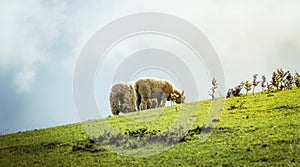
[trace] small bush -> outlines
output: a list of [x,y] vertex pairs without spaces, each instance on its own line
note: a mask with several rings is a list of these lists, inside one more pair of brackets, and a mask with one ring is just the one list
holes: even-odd
[[217,82],[215,78],[213,78],[211,83],[212,83],[211,91],[209,95],[213,98],[211,99],[215,99],[215,92],[218,86]]
[[258,74],[254,74],[253,77],[253,83],[252,81],[253,89],[253,95],[255,90],[256,85],[257,87],[261,81],[257,81]]
[[263,91],[267,86],[268,82],[267,84],[267,77],[266,79],[265,75],[262,76],[262,80],[261,85]]
[[294,78],[295,82],[295,84],[299,89],[300,85],[300,74],[297,73],[297,71]]
[[237,86],[233,89],[234,88],[230,88],[227,93],[227,96],[226,97],[228,98],[232,96],[236,96],[235,97],[242,95],[241,92],[242,88],[243,90],[244,84],[243,82]]
[[245,85],[244,86],[244,87],[246,91],[246,96],[250,90],[251,90],[252,84],[250,81],[246,81]]

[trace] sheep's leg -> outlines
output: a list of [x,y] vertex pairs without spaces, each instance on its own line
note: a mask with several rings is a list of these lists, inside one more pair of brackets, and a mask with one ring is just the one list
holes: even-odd
[[153,100],[149,99],[147,101],[147,109],[148,109],[152,108],[152,101]]
[[158,107],[164,107],[163,104],[163,99],[158,99]]
[[141,106],[141,110],[146,110],[147,108],[147,101],[149,100],[146,100],[142,99]]
[[161,104],[162,100],[158,98],[157,99],[157,107],[162,107]]
[[155,99],[151,98],[153,99],[148,99],[147,104],[147,109],[156,108],[157,108],[158,104],[157,99]]
[[145,86],[140,86],[139,91],[140,96],[141,94],[141,101],[140,110],[146,110],[147,108],[147,102],[150,97],[151,93],[151,91],[149,87]]
[[138,107],[140,112],[142,110],[143,106],[143,104],[141,102],[139,106]]
[[158,108],[158,103],[156,99],[154,108]]
[[166,99],[162,99],[160,105],[161,107],[165,107],[165,104],[167,100]]
[[145,97],[142,97],[141,103],[140,106],[140,110],[146,110],[147,108],[147,102],[149,98]]
[[137,92],[137,100],[136,101],[137,111],[140,111],[141,109],[141,97]]

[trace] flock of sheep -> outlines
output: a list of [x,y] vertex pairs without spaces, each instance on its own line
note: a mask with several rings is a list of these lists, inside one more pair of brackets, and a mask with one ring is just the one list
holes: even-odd
[[166,101],[176,102],[177,104],[184,103],[185,99],[184,92],[177,89],[170,81],[153,78],[143,78],[136,81],[134,85],[129,83],[120,82],[113,85],[111,89],[110,96],[110,102],[111,110],[114,115],[119,115],[119,113],[125,113],[137,111],[144,110],[152,108],[163,107],[165,106]]

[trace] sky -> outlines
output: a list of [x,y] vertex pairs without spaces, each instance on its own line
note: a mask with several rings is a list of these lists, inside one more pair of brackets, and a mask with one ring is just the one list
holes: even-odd
[[[142,12],[157,12],[170,14],[185,19],[204,33],[213,46],[222,64],[225,77],[226,88],[230,88],[245,80],[251,80],[253,74],[257,73],[263,75],[270,76],[272,72],[278,68],[300,72],[300,10],[299,12],[300,2],[296,0],[232,0],[224,1],[220,0],[200,1],[193,0],[187,1],[166,0],[162,2],[158,0],[147,1],[135,0],[116,0],[104,1],[90,0],[86,1],[72,0],[59,1],[35,0],[20,1],[14,0],[7,1],[3,0],[0,4],[0,117],[0,134],[14,133],[20,131],[44,128],[72,123],[80,121],[77,115],[72,92],[73,76],[77,60],[82,50],[92,36],[105,25],[121,17]],[[118,63],[118,57],[113,57],[111,61]],[[207,96],[201,96],[200,99],[210,98],[207,92]],[[128,49],[130,45],[124,45],[123,49]],[[116,48],[111,54],[119,52]],[[165,44],[161,47],[170,47]],[[108,111],[103,116],[108,116]],[[106,106],[106,110],[110,109]]]

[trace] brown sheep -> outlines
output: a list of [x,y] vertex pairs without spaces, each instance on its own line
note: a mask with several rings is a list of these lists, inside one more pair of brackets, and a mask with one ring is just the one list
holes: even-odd
[[119,115],[120,112],[125,113],[136,111],[137,111],[136,103],[137,99],[136,93],[133,86],[130,84],[128,84],[120,82],[121,83],[117,83],[112,86],[110,94],[110,102],[111,110],[114,115]]
[[137,94],[137,105],[139,110],[144,110],[148,108],[147,104],[149,99],[157,98],[159,106],[160,107],[161,107],[165,106],[165,102],[168,101],[172,101],[178,104],[183,103],[184,103],[185,99],[184,92],[179,91],[172,83],[166,80],[157,79],[153,78],[142,78],[144,79],[139,79],[135,84],[135,90]]

